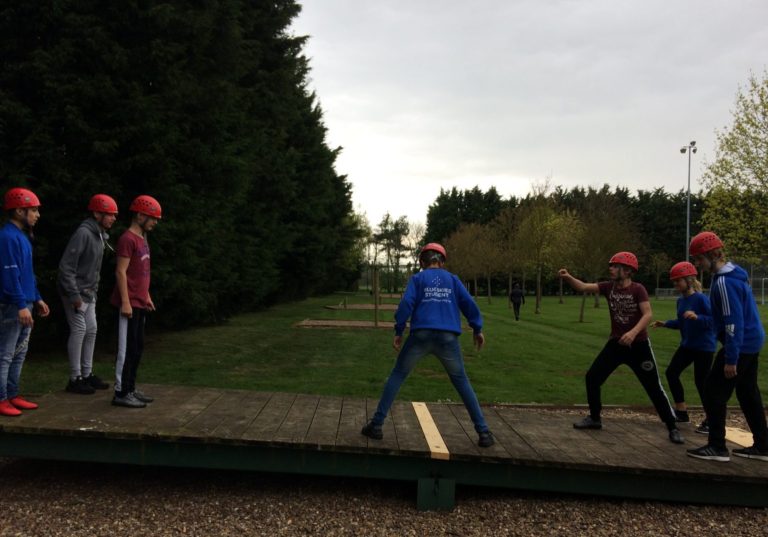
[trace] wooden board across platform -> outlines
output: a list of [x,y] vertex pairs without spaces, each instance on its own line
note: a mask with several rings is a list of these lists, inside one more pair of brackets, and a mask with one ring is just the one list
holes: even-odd
[[734,457],[726,464],[687,458],[685,449],[706,443],[706,437],[693,434],[693,427],[680,424],[687,443],[682,447],[669,442],[662,422],[605,418],[603,431],[573,430],[574,417],[530,408],[484,407],[484,413],[497,442],[490,448],[478,448],[475,429],[462,405],[438,403],[418,404],[397,401],[384,424],[384,440],[371,440],[359,433],[375,409],[377,401],[369,399],[147,384],[141,388],[156,399],[145,409],[129,409],[111,406],[109,391],[87,396],[58,392],[39,398],[40,409],[26,412],[19,418],[0,418],[0,455],[142,464],[161,464],[418,480],[420,502],[438,501],[437,507],[452,505],[454,483],[699,502],[730,503],[768,506],[768,463]]

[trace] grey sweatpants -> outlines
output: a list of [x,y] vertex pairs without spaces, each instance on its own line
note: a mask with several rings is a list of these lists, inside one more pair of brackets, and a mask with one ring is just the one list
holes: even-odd
[[70,369],[70,378],[74,379],[79,376],[88,377],[92,372],[94,349],[97,331],[96,302],[83,302],[82,311],[75,310],[68,298],[62,297],[65,313],[70,329],[70,333],[67,345]]

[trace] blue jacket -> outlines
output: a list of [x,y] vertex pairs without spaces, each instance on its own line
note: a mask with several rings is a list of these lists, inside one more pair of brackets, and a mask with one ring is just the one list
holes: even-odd
[[409,281],[402,299],[395,314],[395,335],[402,335],[409,317],[411,321],[411,330],[426,329],[441,330],[461,334],[461,322],[460,313],[464,315],[475,333],[481,333],[483,324],[481,314],[477,305],[457,276],[441,268],[429,268],[412,276]]
[[[689,296],[681,296],[677,301],[677,319],[669,320],[664,323],[665,328],[679,329],[681,333],[681,347],[701,351],[714,352],[716,345],[716,335],[714,329],[711,305],[707,296],[699,292],[695,292]],[[685,319],[682,315],[687,311],[692,311],[697,314],[697,320]]]
[[756,303],[749,285],[747,273],[739,266],[729,262],[715,274],[710,295],[713,311],[714,325],[718,338],[724,346],[725,352],[725,362],[732,365],[737,364],[740,353],[757,353],[761,350],[765,337],[765,333],[759,315]]
[[27,303],[41,300],[37,287],[36,280],[33,269],[32,252],[32,245],[27,235],[11,222],[7,222],[0,230],[0,267],[2,271],[0,275],[0,304],[14,304],[20,309],[26,307]]

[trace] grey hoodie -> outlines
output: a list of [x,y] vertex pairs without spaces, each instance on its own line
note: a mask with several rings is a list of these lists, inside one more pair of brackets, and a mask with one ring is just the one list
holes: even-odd
[[100,277],[100,272],[104,250],[108,236],[91,216],[83,221],[72,235],[60,261],[57,282],[58,293],[73,303],[78,301],[89,302],[95,301]]

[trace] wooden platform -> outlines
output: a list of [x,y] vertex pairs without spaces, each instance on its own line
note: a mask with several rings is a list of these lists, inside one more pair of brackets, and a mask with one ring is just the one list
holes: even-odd
[[437,457],[429,446],[412,403],[396,402],[385,425],[383,441],[370,440],[360,434],[360,429],[375,409],[376,400],[158,385],[143,388],[157,399],[145,409],[123,409],[109,405],[111,393],[101,392],[89,397],[58,392],[39,399],[41,407],[18,418],[0,418],[0,456],[140,464],[218,468],[407,480],[418,482],[418,506],[423,509],[452,507],[455,483],[533,490],[704,503],[768,506],[768,463],[734,457],[726,464],[695,460],[685,456],[685,448],[701,445],[706,439],[685,427],[686,446],[671,445],[661,423],[606,418],[603,431],[577,431],[572,428],[573,417],[526,408],[484,407],[487,420],[498,441],[494,447],[481,449],[463,405],[427,403],[427,408],[448,452]]

